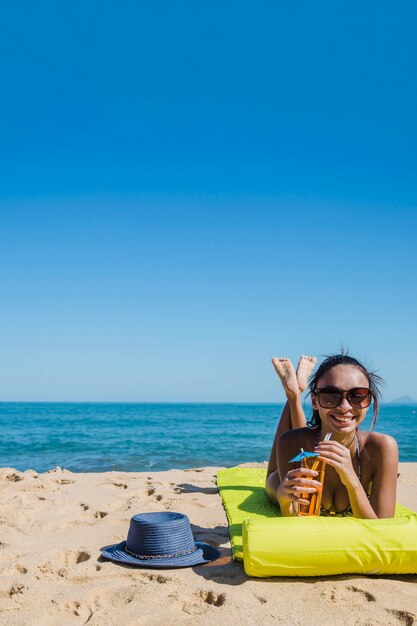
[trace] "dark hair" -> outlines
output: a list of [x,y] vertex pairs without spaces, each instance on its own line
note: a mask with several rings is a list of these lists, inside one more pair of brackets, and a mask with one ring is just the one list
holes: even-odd
[[[316,392],[317,383],[322,376],[334,367],[338,365],[346,365],[355,367],[361,371],[367,378],[372,395],[373,401],[373,418],[370,430],[371,433],[376,423],[379,411],[379,404],[381,397],[381,393],[379,388],[384,382],[382,378],[374,372],[369,372],[361,362],[347,354],[347,352],[341,352],[341,354],[326,356],[324,360],[320,365],[316,372],[309,377],[309,385],[310,395]],[[318,410],[313,409],[313,414],[310,420],[308,421],[307,426],[311,428],[316,428],[321,426],[321,419]]]

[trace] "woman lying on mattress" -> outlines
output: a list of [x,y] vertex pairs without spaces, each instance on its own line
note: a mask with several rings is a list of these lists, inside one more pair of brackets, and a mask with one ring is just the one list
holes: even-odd
[[[318,473],[308,469],[294,468],[288,463],[300,450],[315,451],[327,462],[320,515],[338,514],[370,519],[394,517],[398,461],[397,443],[392,437],[371,431],[378,416],[378,401],[380,394],[377,385],[382,382],[379,376],[370,372],[357,360],[345,354],[339,354],[325,359],[313,375],[316,358],[302,356],[296,373],[291,362],[285,358],[273,358],[272,362],[285,390],[287,401],[278,425],[271,451],[266,482],[266,490],[270,499],[280,507],[283,516],[297,516],[298,507],[297,503],[308,504],[302,497],[303,493],[316,491],[322,486],[315,479]],[[312,401],[313,415],[307,426],[300,395],[307,387],[308,381]],[[358,429],[373,401],[373,420],[370,433]],[[330,440],[324,441],[327,434],[331,434]]]

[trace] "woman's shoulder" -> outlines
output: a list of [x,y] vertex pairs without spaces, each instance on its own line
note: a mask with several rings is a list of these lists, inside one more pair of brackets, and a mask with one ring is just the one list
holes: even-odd
[[389,453],[398,452],[398,445],[394,437],[386,434],[375,432],[360,431],[358,434],[361,448],[365,449],[370,452]]
[[301,448],[305,449],[307,451],[312,451],[314,447],[314,443],[317,432],[306,427],[285,432],[278,440],[278,452],[280,473],[282,477],[290,468],[287,464],[299,453]]
[[298,445],[301,447],[313,446],[317,435],[318,431],[307,427],[287,431],[281,436],[279,441],[282,443],[287,443],[293,445]]

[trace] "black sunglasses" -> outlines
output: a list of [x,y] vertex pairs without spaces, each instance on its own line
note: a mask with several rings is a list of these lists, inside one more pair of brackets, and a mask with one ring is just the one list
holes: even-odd
[[355,408],[367,408],[371,403],[373,396],[372,391],[368,388],[361,387],[353,388],[347,391],[342,390],[336,387],[327,387],[320,389],[316,389],[313,393],[317,396],[319,405],[323,408],[335,408],[339,406],[345,396],[346,397],[350,405]]

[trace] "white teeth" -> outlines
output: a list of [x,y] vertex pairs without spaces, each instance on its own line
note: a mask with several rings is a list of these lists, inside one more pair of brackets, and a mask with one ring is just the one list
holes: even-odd
[[334,419],[335,419],[340,422],[346,423],[352,421],[352,418],[342,418],[334,416],[333,415]]

